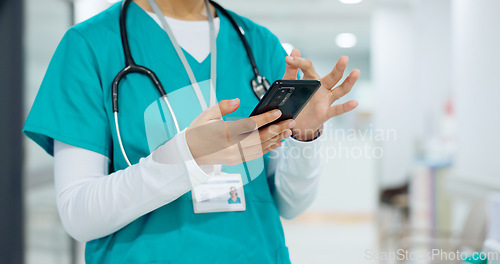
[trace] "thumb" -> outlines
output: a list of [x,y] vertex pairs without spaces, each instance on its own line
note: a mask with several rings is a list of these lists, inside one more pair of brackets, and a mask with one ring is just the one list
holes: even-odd
[[297,49],[293,49],[289,57],[288,55],[285,59],[287,62],[285,73],[283,77],[284,80],[296,80],[299,68],[293,66],[287,63],[291,60],[293,60],[294,57],[301,57],[301,54],[299,50]]
[[216,119],[220,119],[221,117],[226,115],[232,113],[237,110],[240,104],[240,101],[237,97],[236,99],[228,100],[223,100],[219,102],[215,105],[207,109],[205,114],[205,118],[208,120]]

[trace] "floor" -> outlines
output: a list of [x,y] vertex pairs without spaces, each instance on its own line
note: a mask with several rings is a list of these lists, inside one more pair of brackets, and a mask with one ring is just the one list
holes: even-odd
[[283,223],[292,263],[298,264],[303,263],[327,264],[332,263],[375,263],[369,260],[370,256],[365,253],[369,250],[376,251],[376,228],[374,222],[328,222],[318,223],[310,222],[292,221]]

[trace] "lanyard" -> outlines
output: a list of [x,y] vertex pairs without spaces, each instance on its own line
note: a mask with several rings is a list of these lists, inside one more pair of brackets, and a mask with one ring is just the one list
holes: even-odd
[[[160,9],[154,0],[147,0],[160,20],[163,28],[169,37],[184,67],[192,85],[194,91],[199,101],[203,111],[207,109],[207,106],[197,81],[191,68],[180,46],[174,36],[173,33]],[[208,1],[205,0],[206,8],[210,31],[211,68],[210,77],[211,80],[210,85],[210,106],[215,105],[216,101],[216,77],[217,58],[216,39],[213,19],[213,15],[209,6]]]
[[[207,106],[193,72],[180,46],[174,36],[173,33],[160,9],[154,0],[147,0],[160,20],[163,28],[165,30],[171,41],[188,75],[194,91],[204,112],[207,108]],[[210,107],[216,104],[216,78],[217,76],[216,71],[217,57],[216,40],[213,17],[208,1],[205,0],[206,8],[210,31],[211,68],[210,75]],[[214,165],[214,173],[217,175],[221,174],[221,165],[219,164]]]

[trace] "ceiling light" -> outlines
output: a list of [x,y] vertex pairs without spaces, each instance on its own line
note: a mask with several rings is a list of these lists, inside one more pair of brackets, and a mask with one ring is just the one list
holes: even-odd
[[339,0],[341,3],[346,4],[357,4],[363,1],[361,0]]
[[357,43],[357,38],[354,34],[350,33],[342,33],[338,35],[337,34],[336,41],[335,39],[337,46],[338,46],[342,48],[350,48],[354,47]]

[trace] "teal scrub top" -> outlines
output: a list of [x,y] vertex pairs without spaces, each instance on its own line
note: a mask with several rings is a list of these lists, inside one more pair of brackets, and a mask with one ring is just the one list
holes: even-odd
[[237,197],[236,201],[232,201],[234,200],[231,198],[228,199],[228,204],[240,204],[241,202],[241,201],[240,197]]
[[[269,155],[243,165],[223,167],[223,171],[243,174],[249,183],[244,186],[246,210],[242,212],[231,212],[194,214],[191,191],[176,200],[140,217],[113,234],[86,243],[85,259],[87,263],[118,263],[122,264],[163,263],[286,263],[290,262],[278,211],[272,197],[275,179],[266,177],[266,171]],[[56,140],[105,155],[112,160],[110,172],[125,169],[127,165],[121,153],[118,143],[112,109],[111,84],[116,75],[125,65],[119,30],[120,2],[105,11],[67,31],[54,54],[24,127],[23,132],[53,156],[53,141]],[[181,129],[186,128],[202,111],[192,89],[183,89],[190,86],[189,79],[167,35],[159,25],[133,1],[128,9],[127,28],[132,54],[137,64],[146,66],[156,72],[170,97]],[[171,138],[175,132],[170,126],[163,135],[151,135],[150,131],[163,125],[169,117],[147,114],[157,105],[159,94],[147,77],[133,73],[121,81],[119,90],[120,128],[126,151],[132,164],[149,155],[151,151]],[[225,16],[218,12],[220,19],[220,29],[217,38],[217,100],[240,98],[242,103],[238,110],[228,117],[247,117],[258,102],[250,86],[253,73],[245,50],[235,30]],[[245,32],[262,75],[273,81],[282,77],[286,66],[284,59],[286,54],[276,36],[266,29],[241,16],[230,12],[239,25]],[[186,52],[184,53],[199,83],[210,80],[210,54],[201,64]],[[208,90],[202,88],[206,100],[209,105]]]

